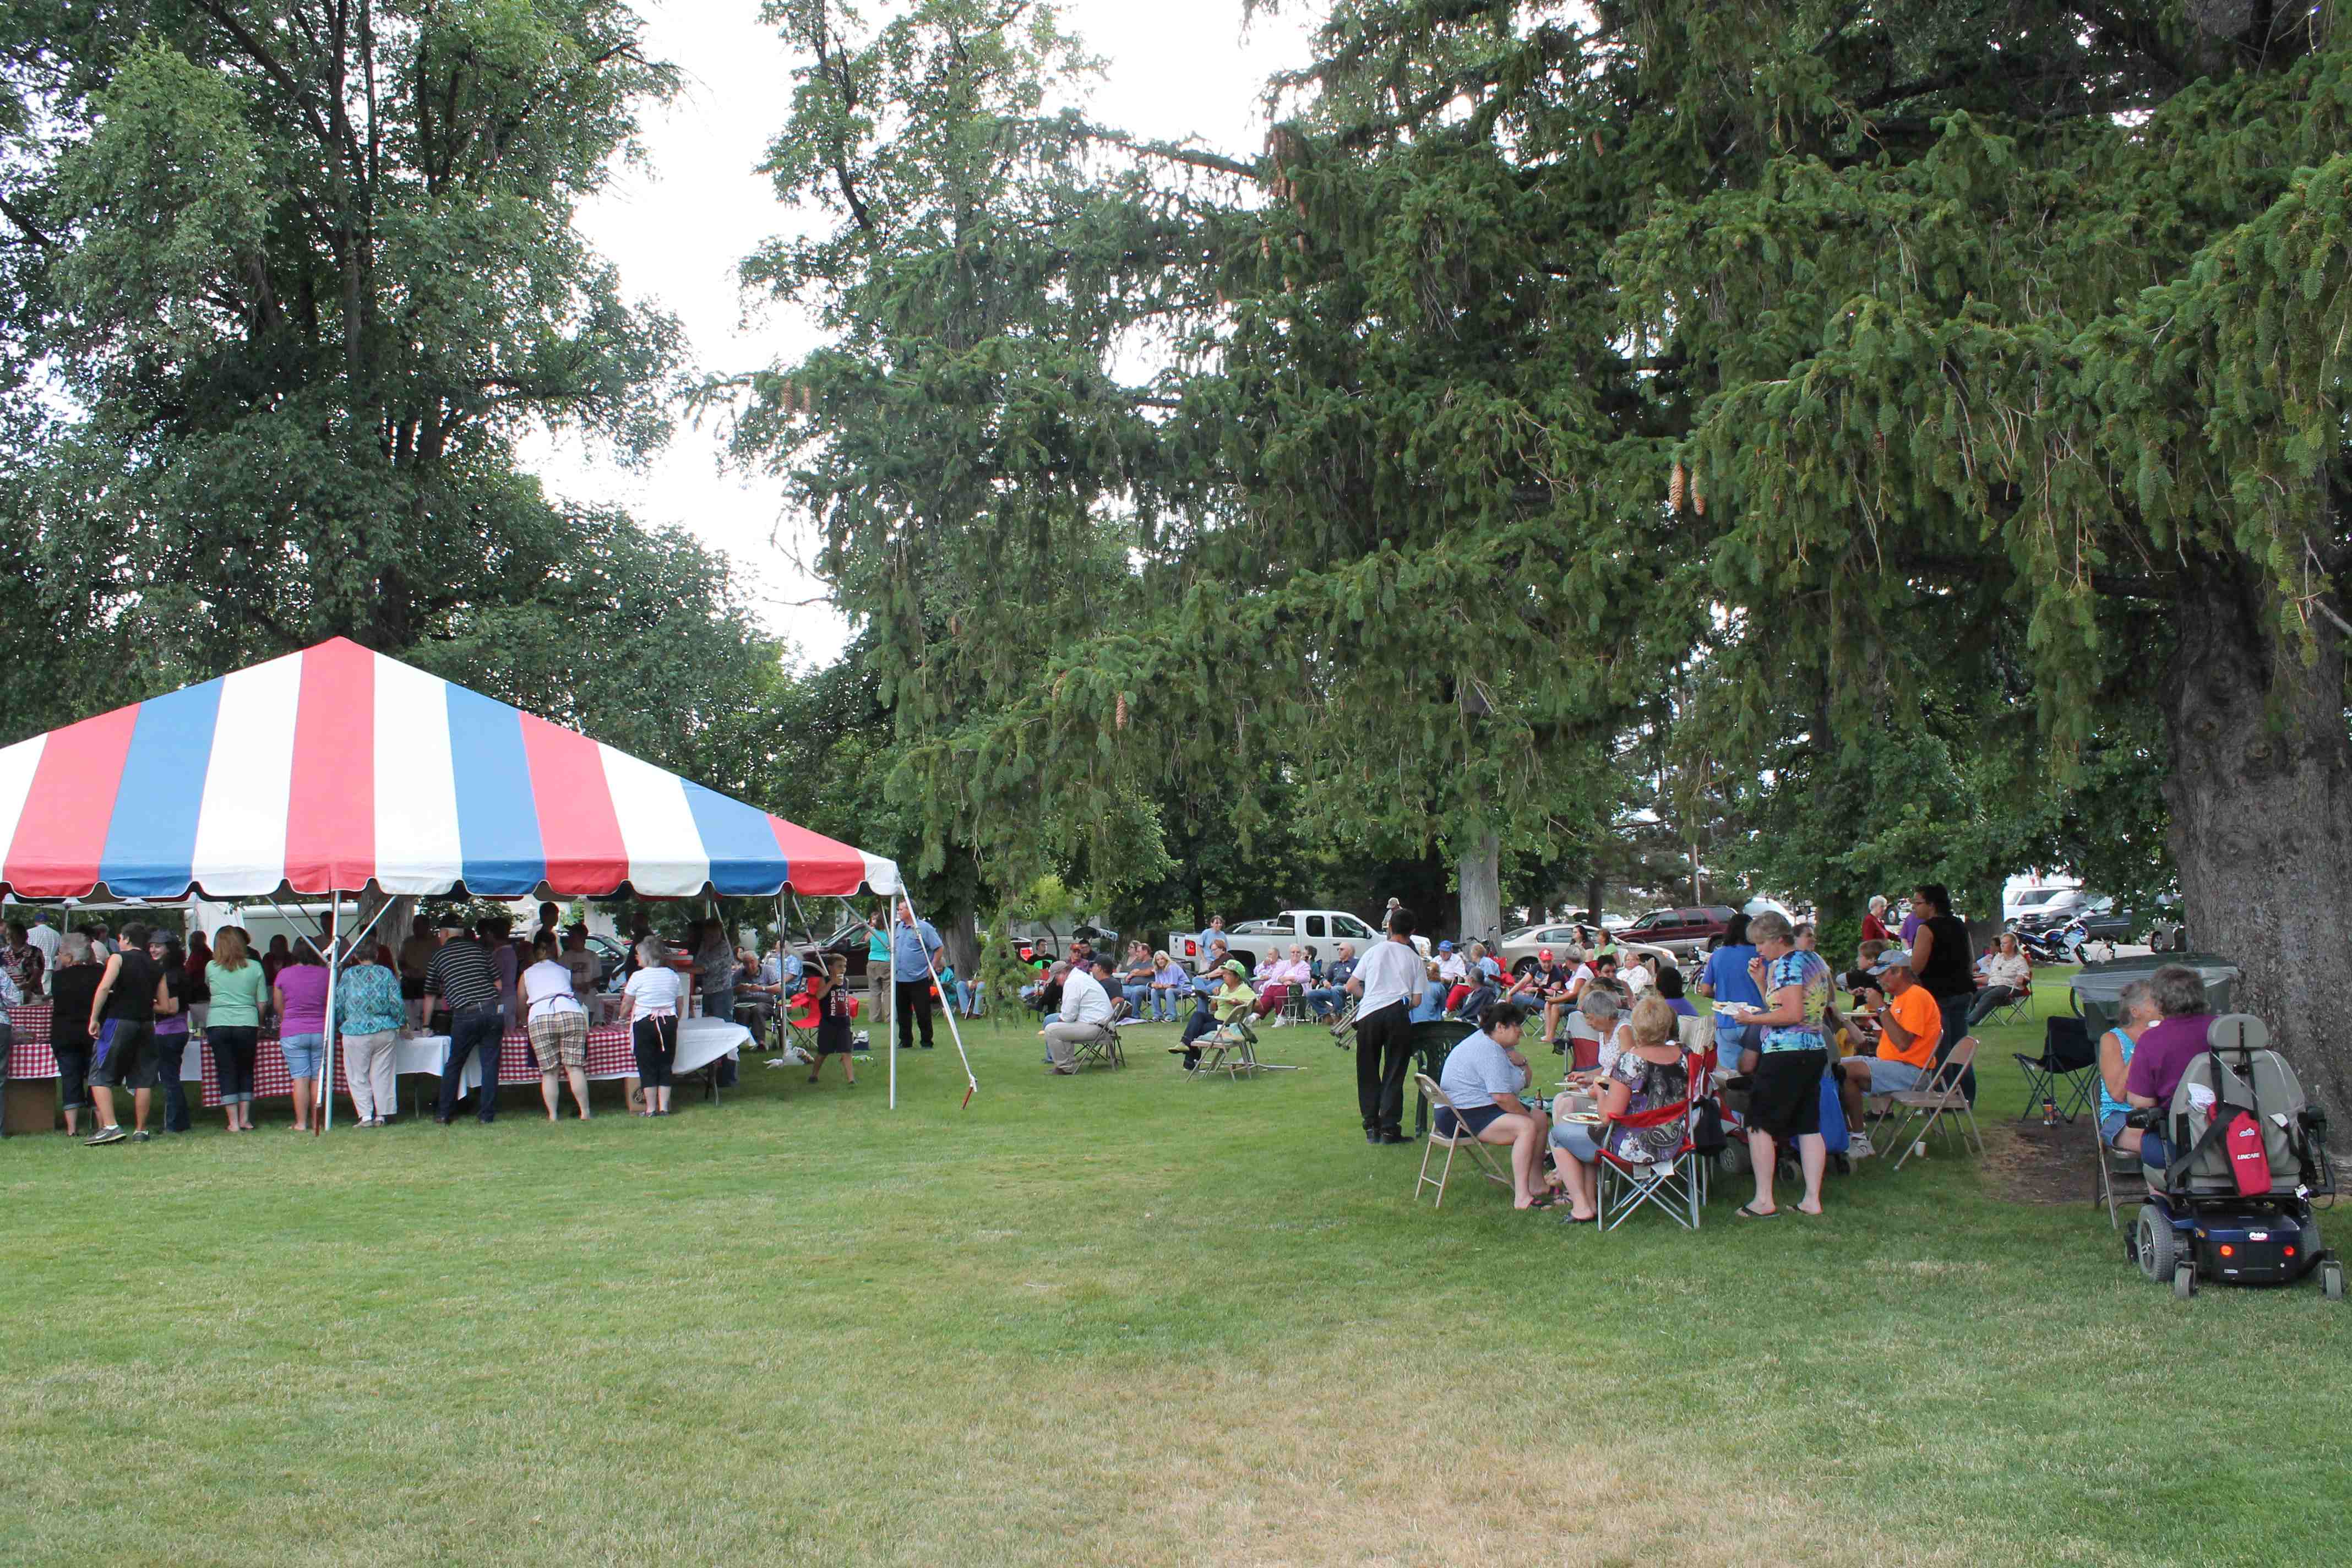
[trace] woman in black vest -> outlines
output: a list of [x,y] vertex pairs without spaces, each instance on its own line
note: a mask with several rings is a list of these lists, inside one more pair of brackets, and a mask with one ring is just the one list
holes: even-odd
[[1964,923],[1953,914],[1948,889],[1941,883],[1927,883],[1913,889],[1911,908],[1922,922],[1913,937],[1911,968],[1917,982],[1934,997],[1943,1013],[1943,1034],[1935,1057],[1938,1063],[1964,1034],[1964,1023],[1976,993],[1972,954]]

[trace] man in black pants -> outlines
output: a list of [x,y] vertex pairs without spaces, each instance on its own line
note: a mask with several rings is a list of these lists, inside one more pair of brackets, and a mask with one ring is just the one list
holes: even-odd
[[938,932],[929,921],[917,921],[910,903],[902,899],[898,901],[892,934],[893,1004],[898,1018],[898,1042],[900,1049],[912,1048],[919,1022],[921,1049],[933,1049],[932,985],[937,956],[943,944]]
[[1412,1141],[1401,1131],[1404,1081],[1412,1061],[1412,1033],[1409,1015],[1426,972],[1412,940],[1416,924],[1411,911],[1399,906],[1389,911],[1386,940],[1371,946],[1347,984],[1347,991],[1360,998],[1354,1030],[1360,1111],[1368,1142],[1399,1145]]
[[467,1059],[478,1050],[481,1074],[478,1117],[486,1126],[495,1120],[504,1024],[497,972],[490,951],[455,915],[445,919],[438,932],[441,942],[426,966],[424,1026],[430,1030],[436,1004],[448,1009],[450,1046],[441,1078],[435,1121],[443,1126],[452,1122],[462,1089],[462,1075]]

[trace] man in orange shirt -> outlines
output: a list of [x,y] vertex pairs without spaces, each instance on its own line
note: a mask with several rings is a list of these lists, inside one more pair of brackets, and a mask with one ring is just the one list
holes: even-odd
[[1875,1058],[1857,1056],[1840,1063],[1842,1101],[1852,1134],[1849,1154],[1859,1159],[1873,1152],[1864,1133],[1865,1096],[1895,1094],[1918,1089],[1934,1071],[1934,1054],[1943,1028],[1939,1005],[1925,987],[1916,983],[1908,950],[1897,948],[1883,952],[1869,972],[1879,985],[1864,989],[1859,995],[1864,1014],[1877,1024],[1881,1035]]

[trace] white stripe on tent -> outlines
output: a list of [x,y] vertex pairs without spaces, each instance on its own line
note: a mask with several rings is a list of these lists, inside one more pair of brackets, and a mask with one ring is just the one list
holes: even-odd
[[377,883],[391,896],[445,893],[462,877],[463,860],[446,681],[399,661],[380,656],[374,659],[374,835]]
[[225,677],[193,849],[193,878],[209,894],[217,898],[262,896],[282,885],[302,656],[295,653]]
[[859,851],[866,867],[866,879],[874,893],[887,895],[902,891],[898,868],[893,860]]
[[709,859],[685,794],[682,781],[677,776],[599,742],[598,750],[629,865],[629,881],[639,897],[686,897],[698,892],[709,879]]
[[0,860],[9,854],[27,796],[46,746],[47,734],[41,734],[0,750]]

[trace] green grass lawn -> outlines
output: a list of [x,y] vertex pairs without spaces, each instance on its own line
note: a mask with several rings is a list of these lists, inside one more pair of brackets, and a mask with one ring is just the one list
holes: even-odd
[[[2316,1291],[2206,1290],[2184,1306],[2127,1268],[2099,1210],[2006,1202],[1990,1170],[1949,1155],[1831,1183],[1824,1218],[1734,1222],[1745,1181],[1724,1183],[1698,1236],[1643,1217],[1612,1237],[1510,1209],[1498,1188],[1461,1182],[1439,1213],[1410,1201],[1419,1149],[1368,1148],[1356,1127],[1351,1060],[1318,1028],[1271,1033],[1265,1055],[1310,1069],[1236,1085],[1186,1082],[1146,1032],[1127,1071],[1048,1079],[1027,1026],[996,1021],[971,1031],[982,1091],[964,1111],[953,1051],[901,1054],[901,1107],[887,1111],[878,1058],[853,1089],[752,1065],[724,1107],[550,1127],[518,1096],[493,1129],[415,1123],[310,1141],[273,1127],[91,1150],[56,1136],[0,1143],[8,1201],[0,1560],[32,1563],[2326,1563],[2342,1559],[2352,1493],[2339,1448],[2352,1319]],[[1996,1152],[2020,1100],[2015,1030],[1990,1030],[1981,1107]]]

